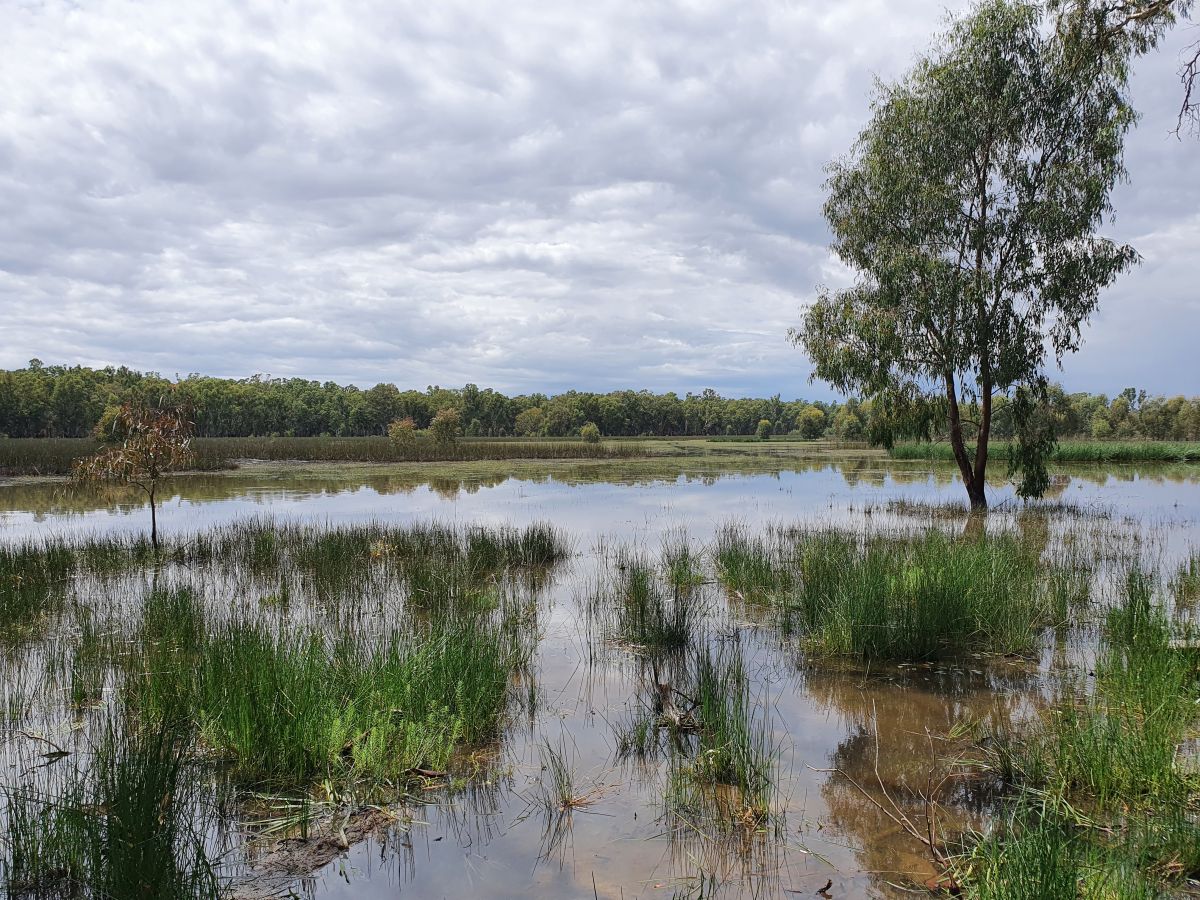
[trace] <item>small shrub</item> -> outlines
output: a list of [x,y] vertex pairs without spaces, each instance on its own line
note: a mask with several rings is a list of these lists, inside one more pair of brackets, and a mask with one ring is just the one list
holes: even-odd
[[417,441],[417,432],[414,420],[409,416],[392,421],[388,427],[388,439],[399,448],[404,449],[411,448]]
[[462,433],[461,417],[458,411],[452,408],[443,408],[434,417],[429,428],[430,433],[436,443],[445,446],[454,444]]

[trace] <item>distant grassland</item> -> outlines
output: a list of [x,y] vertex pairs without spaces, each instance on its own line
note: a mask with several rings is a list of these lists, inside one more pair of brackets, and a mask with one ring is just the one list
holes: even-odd
[[[1134,441],[1064,441],[1059,443],[1052,457],[1054,462],[1087,462],[1108,463],[1131,462],[1179,462],[1200,463],[1200,442]],[[890,452],[892,459],[945,461],[954,462],[953,451],[948,443],[898,443]],[[996,442],[990,446],[990,457],[998,459],[1008,459],[1010,448],[1009,442]],[[969,452],[974,453],[974,446],[968,446]]]
[[[451,445],[441,445],[429,440],[420,440],[410,446],[400,446],[383,437],[337,437],[269,438],[250,437],[246,438],[198,438],[193,441],[194,469],[208,471],[230,468],[239,460],[365,462],[369,463],[549,459],[596,459],[627,458],[645,455],[641,445],[629,442],[589,444],[580,440],[529,440],[523,439],[489,440],[465,439]],[[0,442],[0,475],[68,475],[75,460],[97,451],[101,444],[89,438],[2,438]]]

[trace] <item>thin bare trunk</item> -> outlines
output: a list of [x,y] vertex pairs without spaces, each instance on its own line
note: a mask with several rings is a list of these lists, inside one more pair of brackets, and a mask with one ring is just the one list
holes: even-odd
[[152,545],[156,551],[159,549],[159,544],[157,532],[156,509],[156,485],[152,482],[148,491],[151,516],[151,531]]

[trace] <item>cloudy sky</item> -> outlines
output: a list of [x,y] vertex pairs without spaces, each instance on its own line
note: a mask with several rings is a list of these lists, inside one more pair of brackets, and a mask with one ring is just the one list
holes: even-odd
[[[258,373],[409,386],[474,382],[507,390],[634,387],[828,397],[784,335],[819,283],[841,283],[847,275],[830,259],[821,208],[822,166],[847,148],[866,117],[871,78],[900,75],[960,0],[747,0],[712,2],[425,2],[135,3],[8,2],[0,8],[4,33],[0,75],[0,367],[23,365],[27,359],[237,376]],[[1069,388],[1114,392],[1131,383],[1158,392],[1200,393],[1200,140],[1173,138],[1177,56],[1193,30],[1140,64],[1133,91],[1144,118],[1128,149],[1131,183],[1118,190],[1112,235],[1133,241],[1146,261],[1106,295],[1081,352],[1060,375]]]

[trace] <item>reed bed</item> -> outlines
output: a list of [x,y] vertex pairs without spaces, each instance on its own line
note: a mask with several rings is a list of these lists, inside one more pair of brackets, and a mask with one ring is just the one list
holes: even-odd
[[[76,461],[97,453],[104,445],[92,438],[0,438],[0,476],[62,476],[71,474]],[[193,441],[193,458],[189,468],[199,471],[213,471],[231,468],[230,458],[223,448],[206,440]]]
[[[1168,441],[1068,441],[1060,441],[1049,458],[1054,462],[1108,463],[1200,463],[1200,442]],[[889,451],[891,458],[899,460],[926,460],[954,462],[953,450],[948,443],[908,442],[897,444]],[[989,448],[989,454],[995,459],[1008,460],[1012,448],[1008,442],[995,442]],[[973,454],[975,447],[968,445],[968,453]]]
[[[646,451],[641,444],[629,441],[590,443],[578,440],[467,439],[445,444],[424,437],[408,444],[394,442],[385,437],[243,437],[239,438],[196,438],[191,443],[193,458],[190,468],[201,471],[213,471],[230,468],[242,460],[379,463],[551,459],[622,459],[644,456]],[[102,446],[92,438],[0,438],[0,475],[68,475],[77,460],[97,452]]]

